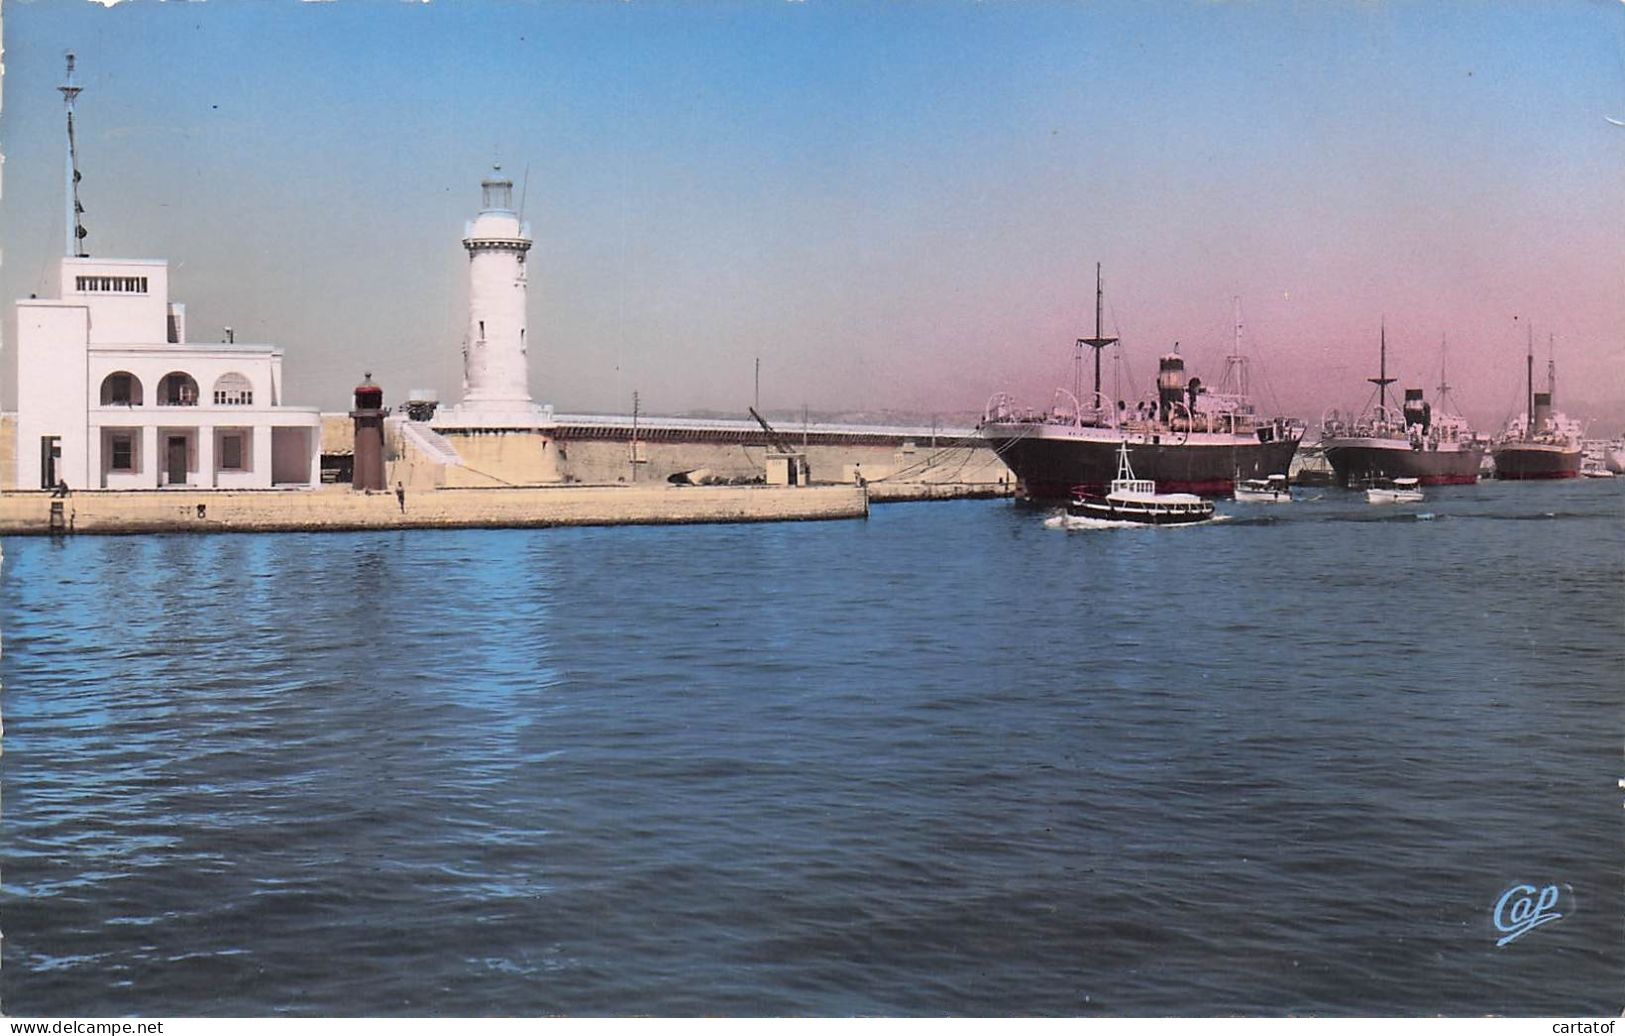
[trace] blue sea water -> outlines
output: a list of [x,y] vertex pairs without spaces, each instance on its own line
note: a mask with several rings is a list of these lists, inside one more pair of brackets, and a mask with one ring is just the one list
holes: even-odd
[[[1625,664],[1625,481],[1438,488],[1423,506],[1377,507],[1341,490],[1302,491],[1293,505],[1221,505],[1226,521],[1185,529],[1058,531],[1006,501],[878,506],[869,521],[755,526],[6,539],[0,581],[4,721],[0,1005],[9,1014],[1131,1015],[1616,1014],[1622,1007],[1621,672]],[[1498,947],[1497,900],[1515,885],[1556,889],[1558,917]]]

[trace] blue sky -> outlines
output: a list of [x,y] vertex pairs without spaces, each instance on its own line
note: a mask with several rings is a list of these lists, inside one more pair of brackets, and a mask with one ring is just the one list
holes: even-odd
[[650,411],[743,410],[759,355],[766,406],[972,411],[999,389],[1042,403],[1067,376],[1071,340],[1090,329],[1094,263],[1106,265],[1109,322],[1125,339],[1124,363],[1141,391],[1173,341],[1210,380],[1231,337],[1232,296],[1241,296],[1248,338],[1279,404],[1315,422],[1325,407],[1362,404],[1383,319],[1401,376],[1432,385],[1445,335],[1457,394],[1476,421],[1501,421],[1519,397],[1524,327],[1556,336],[1561,401],[1607,420],[1625,410],[1625,132],[1603,116],[1625,117],[1625,6],[1617,2],[1497,3],[429,3],[92,3],[36,0],[5,7],[3,286],[9,298],[33,292],[61,244],[62,52],[80,55],[83,188],[92,254],[169,258],[196,338],[224,325],[286,348],[289,400],[337,409],[363,369],[372,369],[394,399],[419,386],[457,397],[465,286],[460,237],[492,160],[520,180],[533,233],[531,316],[535,395],[565,410],[625,410],[635,388]]

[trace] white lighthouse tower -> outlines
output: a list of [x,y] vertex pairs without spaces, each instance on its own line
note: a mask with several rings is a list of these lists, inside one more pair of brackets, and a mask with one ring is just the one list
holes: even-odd
[[532,400],[528,384],[527,295],[526,256],[532,244],[528,225],[522,224],[512,202],[512,181],[497,166],[482,182],[482,208],[467,226],[462,244],[469,256],[469,317],[463,345],[464,365],[463,396],[459,405],[437,416],[436,424],[466,428],[517,429],[536,428],[546,423],[547,413]]

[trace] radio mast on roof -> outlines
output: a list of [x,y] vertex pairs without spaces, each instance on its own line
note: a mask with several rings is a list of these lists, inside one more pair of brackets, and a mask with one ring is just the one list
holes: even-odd
[[58,88],[64,95],[66,106],[67,143],[65,199],[67,208],[65,224],[66,242],[65,254],[69,257],[88,257],[83,248],[83,239],[88,235],[82,223],[83,208],[79,200],[78,185],[81,177],[77,167],[74,114],[75,99],[82,89],[74,81],[76,60],[72,51],[66,54],[67,71],[64,85]]

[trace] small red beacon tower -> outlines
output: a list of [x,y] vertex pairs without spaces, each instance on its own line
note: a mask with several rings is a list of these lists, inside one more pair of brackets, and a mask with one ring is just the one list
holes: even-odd
[[354,424],[354,452],[352,482],[353,489],[383,491],[386,487],[384,448],[383,421],[387,413],[383,406],[383,394],[381,388],[372,383],[369,370],[363,383],[354,389],[354,408],[350,414]]

